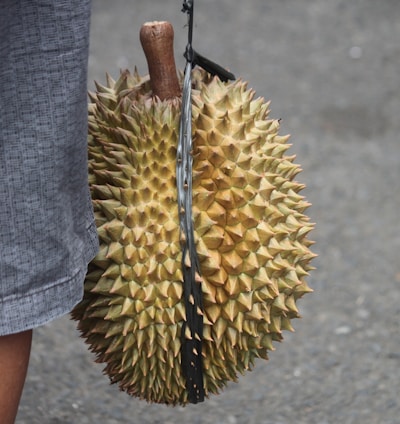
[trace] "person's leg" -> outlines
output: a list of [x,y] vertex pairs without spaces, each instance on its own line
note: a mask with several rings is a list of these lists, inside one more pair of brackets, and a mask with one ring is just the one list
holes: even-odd
[[0,422],[3,424],[14,424],[15,419],[25,380],[29,361],[31,346],[32,334],[32,330],[5,336],[0,336]]

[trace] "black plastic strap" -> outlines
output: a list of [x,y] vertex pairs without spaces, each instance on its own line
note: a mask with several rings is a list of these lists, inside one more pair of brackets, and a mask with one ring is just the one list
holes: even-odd
[[188,44],[186,50],[187,61],[185,71],[182,98],[182,106],[176,168],[178,201],[181,237],[182,255],[182,265],[184,284],[184,298],[186,314],[186,321],[183,325],[181,334],[182,348],[181,352],[183,373],[186,380],[186,387],[190,404],[204,401],[205,394],[203,380],[202,353],[203,325],[203,309],[200,270],[195,244],[192,214],[192,168],[193,162],[192,149],[192,116],[191,93],[191,79],[193,51],[192,46],[193,20],[193,0],[184,2],[183,11],[188,13],[189,19],[189,27]]
[[184,56],[188,62],[192,63],[192,67],[199,66],[214,76],[218,76],[221,80],[225,82],[231,80],[236,80],[235,75],[216,63],[206,58],[194,50],[192,46],[193,30],[193,4],[194,0],[184,1],[182,11],[188,13],[188,42]]
[[[226,82],[230,80],[236,80],[235,75],[219,65],[201,55],[192,48],[192,65],[198,65],[209,73],[214,76],[218,76],[221,80],[221,81]],[[187,60],[186,52],[184,55]]]

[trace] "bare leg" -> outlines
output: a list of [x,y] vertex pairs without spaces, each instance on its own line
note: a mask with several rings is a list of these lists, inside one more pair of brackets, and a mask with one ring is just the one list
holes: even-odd
[[0,416],[2,424],[14,424],[26,376],[29,360],[32,337],[32,330],[5,336],[0,336],[0,403]]

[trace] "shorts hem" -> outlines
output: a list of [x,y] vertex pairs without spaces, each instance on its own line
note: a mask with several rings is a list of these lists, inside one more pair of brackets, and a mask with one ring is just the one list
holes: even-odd
[[86,273],[86,269],[79,269],[72,277],[46,287],[39,291],[22,296],[4,299],[0,314],[0,336],[13,334],[33,329],[45,324],[57,318],[67,314],[73,309],[76,304],[80,302],[83,296],[83,283]]

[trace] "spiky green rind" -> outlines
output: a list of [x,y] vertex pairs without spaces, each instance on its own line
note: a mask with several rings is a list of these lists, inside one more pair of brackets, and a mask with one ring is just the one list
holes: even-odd
[[[267,351],[273,349],[273,342],[282,340],[282,330],[292,330],[291,320],[299,316],[296,302],[303,294],[311,291],[305,281],[313,256],[307,235],[313,226],[303,213],[309,205],[299,193],[304,186],[293,179],[300,169],[286,153],[288,137],[278,135],[279,122],[268,118],[268,105],[241,81],[224,83],[197,70],[193,76],[193,139],[194,143],[193,214],[196,242],[202,274],[201,278],[204,303],[204,320],[203,361],[205,394],[216,393],[230,381],[236,381],[238,374],[252,368],[256,357],[267,358]],[[185,317],[182,289],[181,255],[175,172],[180,110],[180,99],[162,102],[151,97],[148,80],[123,72],[117,82],[108,77],[106,88],[97,84],[97,93],[92,95],[89,117],[89,169],[92,195],[101,247],[86,276],[84,301],[72,312],[81,331],[112,381],[130,394],[149,401],[174,405],[188,403],[181,367],[181,330]]]

